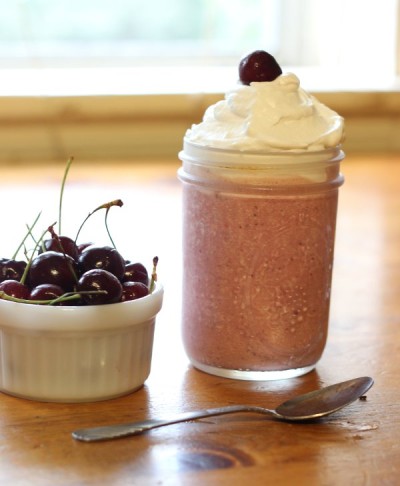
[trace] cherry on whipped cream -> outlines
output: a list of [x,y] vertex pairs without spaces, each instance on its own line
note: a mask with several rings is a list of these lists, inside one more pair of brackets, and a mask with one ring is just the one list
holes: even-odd
[[243,58],[239,64],[239,77],[242,84],[246,85],[250,85],[251,82],[269,82],[274,80],[283,73],[274,57],[265,51],[261,50],[256,50]]

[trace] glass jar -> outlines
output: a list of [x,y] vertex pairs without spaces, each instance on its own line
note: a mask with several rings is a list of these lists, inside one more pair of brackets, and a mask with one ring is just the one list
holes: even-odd
[[343,177],[340,172],[340,162],[345,156],[339,147],[322,151],[258,153],[208,148],[185,141],[180,157],[183,163],[178,175],[183,184],[183,300],[182,333],[185,350],[192,364],[200,370],[223,377],[250,380],[283,379],[302,375],[314,369],[323,352],[327,338],[338,193]]

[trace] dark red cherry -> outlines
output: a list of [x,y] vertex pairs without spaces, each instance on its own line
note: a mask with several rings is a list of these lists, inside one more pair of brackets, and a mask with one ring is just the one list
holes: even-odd
[[6,280],[15,280],[20,281],[23,274],[27,264],[23,261],[17,261],[13,259],[8,259],[2,258],[0,261],[0,282]]
[[65,293],[63,289],[58,285],[45,283],[37,286],[33,288],[30,292],[29,297],[30,300],[50,300],[55,299],[61,296]]
[[138,263],[125,263],[125,269],[123,279],[124,283],[129,281],[134,282],[140,282],[148,286],[148,273],[146,268],[143,264],[136,262]]
[[105,291],[105,293],[91,294],[82,294],[82,299],[88,304],[93,305],[97,305],[115,303],[121,301],[122,293],[122,285],[115,275],[103,269],[92,269],[84,273],[79,280],[77,288],[78,292],[85,291]]
[[9,296],[21,299],[29,299],[29,288],[25,285],[18,281],[14,280],[5,280],[0,283],[0,291],[2,291]]
[[78,257],[78,250],[77,246],[74,241],[70,238],[66,236],[60,236],[56,237],[53,237],[49,239],[44,240],[44,246],[46,251],[53,251],[66,254],[70,256],[76,260]]
[[145,296],[149,294],[148,286],[140,282],[136,282],[128,281],[122,284],[122,302],[126,301],[135,300]]
[[77,246],[78,250],[78,254],[81,254],[84,250],[90,246],[94,245],[93,244],[92,242],[85,242],[83,243],[82,243]]
[[261,50],[256,50],[242,59],[239,64],[239,77],[242,84],[248,85],[252,82],[259,82],[272,81],[282,74],[282,70],[274,57],[265,51]]
[[125,269],[125,264],[124,260],[118,251],[114,248],[107,246],[101,246],[91,245],[84,250],[79,257],[78,261],[80,270],[82,274],[92,269],[103,269],[113,274],[120,280],[122,280]]
[[77,267],[76,263],[69,255],[65,255],[54,251],[47,251],[35,257],[32,261],[28,276],[29,280],[30,286],[33,287],[43,284],[53,284],[58,285],[67,292],[72,291],[76,283]]

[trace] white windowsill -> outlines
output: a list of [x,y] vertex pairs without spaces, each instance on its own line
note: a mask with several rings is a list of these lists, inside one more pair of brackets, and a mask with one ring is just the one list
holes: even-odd
[[[46,96],[58,97],[69,96],[146,95],[213,93],[223,93],[235,85],[238,77],[237,68],[231,67],[177,66],[167,67],[72,68],[0,69],[1,82],[0,87],[0,97],[13,96],[13,97]],[[305,89],[312,92],[332,92],[355,91],[360,92],[377,91],[381,92],[400,91],[400,78],[393,76],[350,73],[313,68],[287,67],[283,70],[296,73]]]
[[[84,159],[125,158],[134,160],[145,157],[177,157],[185,130],[193,123],[198,123],[207,107],[223,97],[223,93],[237,84],[237,70],[233,68],[206,68],[199,66],[187,68],[181,66],[173,68],[84,68],[68,69],[0,70],[0,163],[31,163],[36,160],[65,160],[71,155]],[[389,76],[370,77],[345,75],[319,70],[286,68],[299,76],[303,88],[317,95],[318,99],[346,117],[347,142],[344,149],[354,151],[400,151],[400,80]]]

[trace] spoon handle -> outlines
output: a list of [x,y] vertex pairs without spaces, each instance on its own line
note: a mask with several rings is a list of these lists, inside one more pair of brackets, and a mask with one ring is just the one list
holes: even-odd
[[163,419],[145,420],[145,421],[88,428],[77,430],[72,433],[72,438],[86,442],[99,441],[120,438],[132,435],[138,435],[149,430],[160,427],[207,417],[242,412],[251,412],[275,415],[275,411],[260,407],[241,405],[228,406],[194,411],[180,414],[174,417]]

